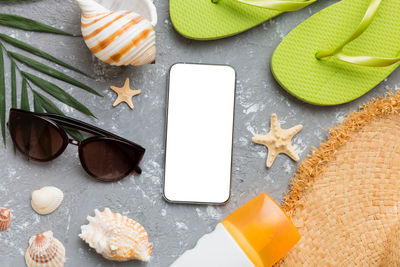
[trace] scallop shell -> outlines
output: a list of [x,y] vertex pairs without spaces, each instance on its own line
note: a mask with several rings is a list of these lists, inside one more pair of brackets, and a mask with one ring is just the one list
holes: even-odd
[[62,243],[58,240],[53,237],[53,231],[46,231],[46,232],[32,236],[29,240],[29,246],[25,253],[25,257],[26,263],[28,267],[60,267],[64,266],[66,260],[65,255],[65,249]]
[[31,204],[33,209],[39,214],[46,215],[51,213],[57,209],[60,205],[63,199],[63,192],[59,189],[55,187],[51,186],[47,186],[37,190],[33,191],[32,193],[32,197]]
[[81,226],[81,234],[78,236],[81,238],[106,259],[117,261],[126,261],[134,259],[145,261],[149,261],[151,256],[153,244],[148,242],[148,235],[145,229],[137,222],[121,214],[112,212],[108,207],[102,212],[96,209],[95,210],[95,217],[87,217],[89,224]]
[[140,65],[154,63],[156,54],[154,25],[157,23],[157,16],[154,4],[151,0],[132,0],[128,1],[108,0],[76,0],[82,10],[81,25],[82,34],[87,46],[96,57],[105,62],[112,65]]
[[10,210],[6,208],[0,208],[0,231],[4,231],[8,229],[11,223],[11,219],[12,215]]

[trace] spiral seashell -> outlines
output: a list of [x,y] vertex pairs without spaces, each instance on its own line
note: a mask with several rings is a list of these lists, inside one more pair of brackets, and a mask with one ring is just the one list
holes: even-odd
[[31,203],[32,207],[38,214],[45,215],[49,214],[56,210],[60,205],[63,199],[63,192],[59,189],[55,187],[50,186],[46,186],[38,190],[33,191],[32,194],[32,198]]
[[60,241],[53,237],[53,231],[46,231],[46,232],[32,236],[29,240],[29,246],[25,253],[25,257],[26,263],[28,267],[63,267],[66,261],[65,254],[65,249],[63,245]]
[[11,221],[12,215],[10,210],[6,208],[0,208],[0,231],[4,231],[8,229],[11,223]]
[[[99,2],[92,0],[76,0],[82,10],[81,25],[82,34],[86,44],[91,51],[96,57],[105,62],[112,65],[136,65],[150,64],[155,62],[156,51],[155,42],[155,32],[153,27],[157,21],[155,9],[154,5],[151,0],[143,0],[125,1],[125,4],[117,4],[124,1],[113,0],[98,0]],[[151,18],[148,19],[137,13],[131,10],[123,10],[111,11],[98,3],[106,4],[111,7],[127,7],[129,2],[132,7],[144,10]]]
[[153,26],[156,26],[157,22],[157,11],[155,5],[153,4],[153,0],[96,0],[97,3],[101,5],[105,8],[112,11],[116,11],[127,10],[132,11],[142,16],[146,19],[150,21]]
[[148,242],[148,235],[145,229],[137,222],[121,214],[112,212],[108,207],[102,212],[96,209],[95,210],[95,217],[87,217],[89,224],[81,226],[81,234],[78,236],[81,238],[106,259],[117,261],[126,261],[134,259],[145,261],[149,261],[152,253],[153,244]]

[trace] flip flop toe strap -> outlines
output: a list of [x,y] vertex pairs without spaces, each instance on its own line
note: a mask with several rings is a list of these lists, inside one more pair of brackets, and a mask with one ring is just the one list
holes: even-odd
[[[318,0],[305,0],[301,1],[297,0],[293,1],[287,0],[236,0],[239,2],[250,5],[274,10],[281,11],[285,12],[296,11],[305,7],[317,1]],[[223,1],[224,0],[211,0],[211,2],[216,3]]]
[[339,59],[346,62],[359,65],[361,66],[372,67],[386,67],[400,62],[400,57],[394,58],[375,57],[371,56],[351,56],[341,53],[334,55]]
[[355,32],[340,45],[335,48],[330,50],[318,51],[315,55],[317,59],[322,59],[333,56],[345,62],[355,64],[362,66],[375,67],[384,67],[392,65],[400,62],[400,57],[394,58],[390,58],[370,56],[355,56],[344,54],[342,51],[345,46],[360,36],[370,25],[378,12],[379,6],[382,0],[371,0],[366,12],[361,22]]

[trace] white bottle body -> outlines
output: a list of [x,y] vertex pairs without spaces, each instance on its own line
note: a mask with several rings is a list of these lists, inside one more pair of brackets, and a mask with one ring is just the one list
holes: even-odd
[[213,267],[254,267],[254,265],[248,257],[221,223],[219,223],[213,232],[207,234],[200,238],[197,244],[194,248],[183,253],[170,267]]

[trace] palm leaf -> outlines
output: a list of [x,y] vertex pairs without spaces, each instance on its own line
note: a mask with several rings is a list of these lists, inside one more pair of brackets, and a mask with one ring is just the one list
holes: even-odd
[[17,106],[17,100],[16,75],[16,66],[14,61],[12,62],[11,63],[11,96],[12,108],[16,108]]
[[19,61],[36,70],[46,74],[55,78],[71,84],[81,88],[91,93],[96,95],[101,96],[101,95],[91,88],[84,84],[63,73],[44,64],[32,59],[17,53],[12,52],[8,52],[9,55],[15,59]]
[[44,110],[41,105],[40,99],[35,93],[34,95],[34,112],[39,113],[44,113]]
[[60,101],[80,111],[85,114],[90,116],[95,117],[91,111],[72,96],[56,85],[41,78],[29,73],[23,72],[20,73],[26,78],[32,82],[37,86]]
[[32,46],[31,45],[14,38],[1,33],[0,34],[0,39],[8,43],[13,46],[43,58],[55,63],[59,65],[74,71],[89,77],[89,76],[80,70],[56,58],[47,53]]
[[5,129],[5,118],[6,108],[5,89],[5,70],[4,66],[3,49],[1,45],[0,48],[0,115],[1,129],[4,145],[6,144]]
[[[12,61],[11,64],[11,96],[12,108],[17,108],[17,100],[16,75],[16,65],[14,61]],[[13,148],[15,154],[16,152],[16,146],[14,144]]]
[[82,134],[77,130],[70,128],[71,127],[62,126],[71,137],[76,140],[81,142],[82,140],[83,142],[84,138]]
[[29,31],[43,32],[63,35],[72,36],[78,36],[80,35],[75,35],[61,30],[53,27],[21,16],[9,14],[0,13],[0,25],[2,25]]
[[[47,112],[60,115],[64,115],[64,113],[53,103],[47,98],[34,90],[32,90],[34,95],[34,103],[35,107],[38,106],[38,109],[42,109],[42,113],[44,108]],[[73,138],[78,141],[82,141],[84,138],[80,132],[76,130],[72,129],[68,127],[63,127],[68,133]]]
[[23,78],[22,82],[21,93],[21,97],[20,108],[24,110],[28,111],[30,110],[28,94],[27,87],[27,82],[26,78]]
[[[14,61],[12,61],[11,64],[11,98],[12,108],[17,108],[17,93],[16,76],[16,65]],[[14,152],[15,154],[16,152],[16,147],[15,145],[13,146]]]

